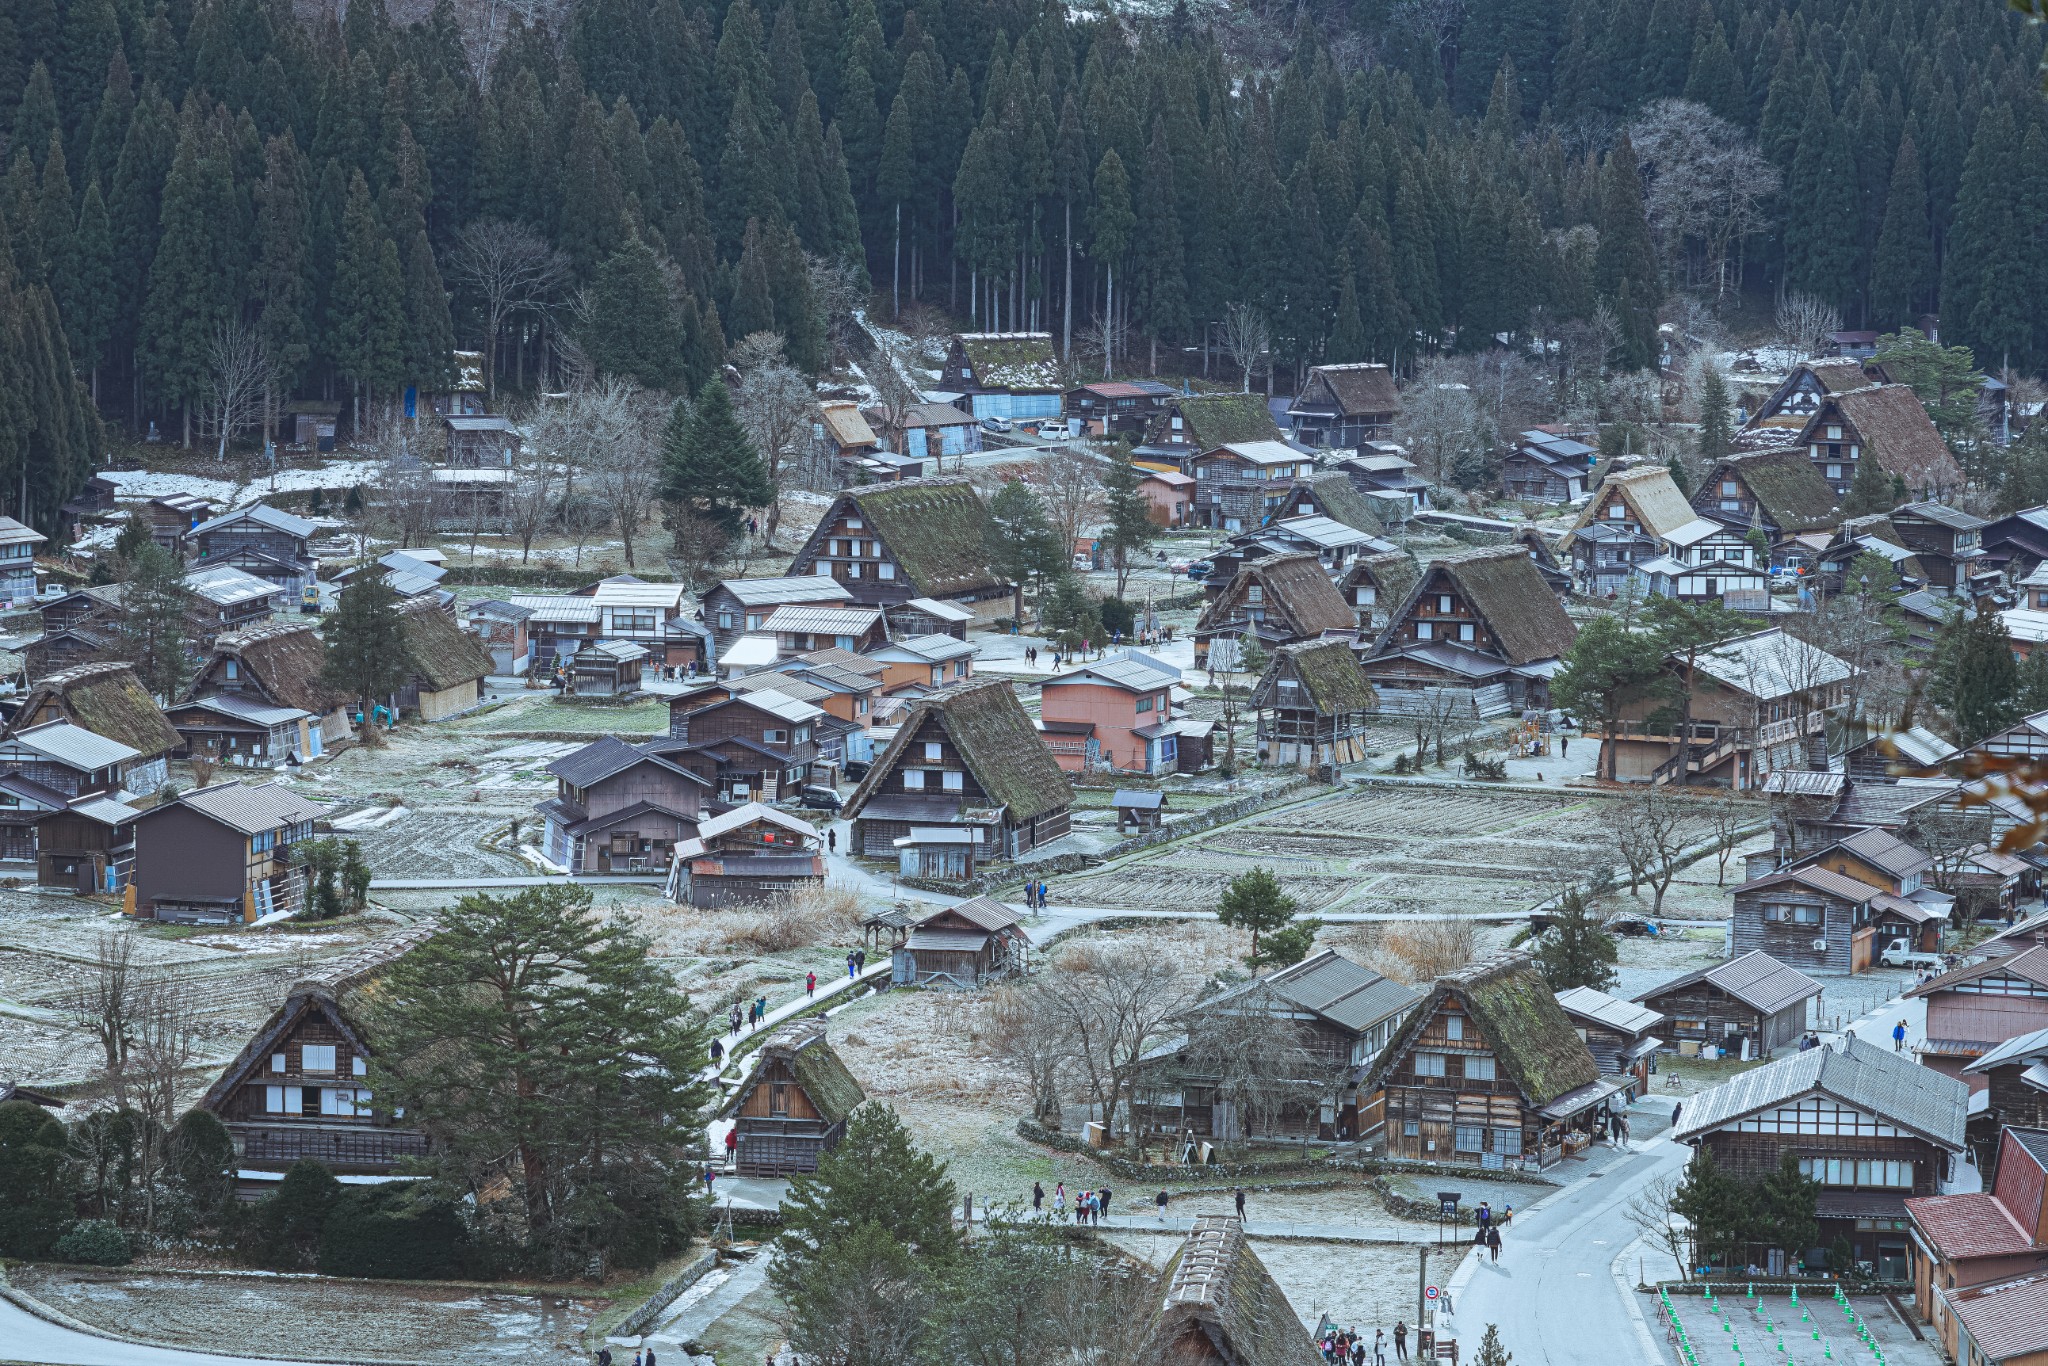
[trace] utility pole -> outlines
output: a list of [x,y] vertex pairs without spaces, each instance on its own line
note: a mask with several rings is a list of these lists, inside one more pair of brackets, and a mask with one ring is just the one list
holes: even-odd
[[1428,1246],[1424,1245],[1418,1248],[1420,1259],[1418,1281],[1418,1292],[1416,1318],[1416,1329],[1419,1335],[1423,1327],[1426,1299]]

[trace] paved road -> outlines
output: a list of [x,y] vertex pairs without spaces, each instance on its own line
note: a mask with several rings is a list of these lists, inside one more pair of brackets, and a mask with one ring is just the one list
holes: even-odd
[[0,1361],[44,1363],[48,1366],[253,1366],[288,1366],[255,1358],[223,1356],[125,1344],[65,1328],[32,1315],[5,1299],[0,1299]]
[[[1453,1319],[1463,1355],[1470,1360],[1488,1323],[1499,1325],[1502,1343],[1520,1366],[1582,1366],[1589,1361],[1643,1361],[1642,1340],[1625,1291],[1617,1282],[1612,1265],[1640,1236],[1625,1214],[1630,1199],[1650,1181],[1679,1171],[1691,1150],[1660,1138],[1596,1176],[1579,1182],[1515,1218],[1498,1263],[1468,1264],[1470,1271],[1450,1280],[1455,1309]],[[1632,1261],[1624,1277],[1632,1287],[1635,1279]]]

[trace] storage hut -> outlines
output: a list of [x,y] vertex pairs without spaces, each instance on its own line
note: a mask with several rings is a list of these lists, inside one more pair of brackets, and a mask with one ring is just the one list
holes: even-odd
[[597,641],[583,648],[573,658],[574,691],[577,696],[602,696],[623,697],[641,692],[643,671],[650,652],[644,647],[627,641]]
[[1818,981],[1756,949],[1729,961],[1681,976],[1632,998],[1669,1018],[1669,1032],[1683,1055],[1696,1054],[1704,1044],[1740,1054],[1745,1042],[1754,1056],[1768,1057],[1775,1048],[1796,1041],[1807,1029],[1807,1002],[1824,990]]
[[457,622],[453,615],[428,599],[414,599],[400,606],[405,645],[412,665],[412,675],[397,695],[401,709],[415,709],[423,722],[444,719],[477,706],[481,697],[481,681],[491,673],[492,657],[484,645]]
[[1118,831],[1121,835],[1128,829],[1156,829],[1162,826],[1167,794],[1159,790],[1119,789],[1113,795],[1112,804],[1116,814]]
[[1004,904],[984,895],[951,907],[943,908],[912,922],[906,942],[894,952],[892,985],[967,989],[1023,969],[1029,941],[1014,912]]
[[778,1028],[755,1053],[751,1069],[718,1112],[718,1118],[732,1120],[737,1138],[735,1153],[737,1174],[748,1177],[780,1178],[817,1169],[820,1157],[838,1144],[851,1113],[867,1098],[864,1091],[828,1042],[825,1021],[815,1018],[792,1021]]
[[677,845],[669,885],[670,898],[701,908],[763,904],[801,889],[823,887],[825,871],[821,835],[811,824],[759,802],[750,802],[699,824],[696,837]]
[[1377,708],[1377,693],[1361,669],[1356,651],[1344,637],[1288,644],[1276,651],[1251,696],[1258,713],[1257,742],[1262,760],[1306,769],[1357,762],[1366,758],[1365,717]]

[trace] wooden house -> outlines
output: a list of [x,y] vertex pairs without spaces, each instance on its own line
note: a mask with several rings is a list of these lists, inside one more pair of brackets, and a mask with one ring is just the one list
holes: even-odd
[[789,567],[790,576],[823,576],[842,584],[855,604],[884,607],[913,598],[931,598],[972,611],[980,619],[1019,615],[1022,591],[991,568],[986,536],[988,513],[981,496],[967,480],[953,477],[902,481],[889,485],[845,490],[839,493]]
[[838,1145],[852,1112],[867,1098],[863,1089],[828,1043],[826,1021],[812,1018],[783,1023],[752,1055],[748,1071],[715,1115],[732,1123],[737,1139],[734,1151],[738,1176],[775,1179],[817,1170],[820,1157]]
[[120,785],[137,794],[153,794],[168,781],[167,759],[183,742],[138,679],[131,665],[119,661],[74,666],[51,674],[36,682],[22,699],[4,733],[9,738],[52,721],[65,721],[80,729],[127,747],[133,754],[120,768]]
[[881,685],[884,692],[920,696],[929,690],[966,681],[973,676],[974,662],[981,648],[947,633],[892,640],[872,648],[862,658],[883,666]]
[[1456,553],[1430,562],[1363,655],[1361,667],[1378,694],[1381,710],[1412,712],[1434,707],[1450,707],[1459,715],[1500,715],[1512,710],[1549,706],[1549,681],[1575,640],[1576,629],[1523,547],[1505,546]]
[[834,648],[865,655],[889,640],[881,608],[866,606],[824,607],[780,606],[768,615],[759,632],[775,638],[779,656],[803,655],[817,649]]
[[[1619,547],[1634,555],[1636,539],[1647,537],[1658,555],[1668,534],[1698,518],[1665,466],[1643,463],[1608,475],[1560,543],[1560,553],[1568,553],[1581,590],[1597,596],[1615,592],[1628,577],[1635,558],[1624,559],[1615,553]],[[1624,535],[1612,543],[1601,537],[1588,538],[1586,532],[1595,525]]]
[[142,506],[141,512],[149,526],[153,542],[180,560],[190,552],[189,536],[194,529],[210,522],[219,513],[219,505],[211,499],[188,493],[172,493],[152,498]]
[[858,666],[823,657],[835,652],[826,651],[781,660],[770,670],[733,682],[734,691],[740,691],[742,682],[759,687],[780,686],[767,681],[771,673],[804,683],[818,690],[818,696],[807,699],[831,716],[868,730],[874,723],[875,704],[882,689],[883,666],[864,664]]
[[1603,1076],[1629,1076],[1634,1088],[1625,1096],[1628,1102],[1648,1093],[1657,1053],[1665,1043],[1650,1032],[1664,1023],[1665,1016],[1638,1003],[1617,998],[1595,988],[1582,986],[1557,993],[1557,1002],[1588,1049]]
[[1958,966],[1908,990],[1906,998],[1924,1000],[1926,1013],[1924,1038],[1915,1046],[1921,1064],[1964,1081],[1974,1094],[1988,1090],[1993,1074],[1969,1066],[2015,1038],[2048,1031],[2048,947],[2030,946],[2017,953],[1986,958]]
[[1281,501],[1296,481],[1313,477],[1313,459],[1282,440],[1234,442],[1203,449],[1188,460],[1186,472],[1197,480],[1192,513],[1194,526],[1238,533],[1260,526],[1282,505]]
[[828,715],[822,708],[780,691],[768,689],[718,698],[715,694],[691,694],[671,699],[669,739],[660,743],[663,754],[712,783],[720,801],[740,803],[755,800],[771,802],[784,799],[810,781],[812,767],[821,755],[817,726]]
[[188,791],[141,813],[135,820],[135,872],[126,894],[125,911],[134,917],[189,924],[222,924],[253,921],[271,913],[301,908],[306,871],[293,860],[296,846],[314,836],[315,822],[325,817],[327,808],[276,782],[255,785],[227,782]]
[[1730,1054],[1769,1057],[1779,1047],[1796,1042],[1808,1029],[1808,1002],[1822,993],[1821,983],[1759,950],[1750,950],[1728,961],[1690,972],[1635,996],[1634,1000],[1666,1016],[1668,1033],[1682,1055],[1691,1056],[1710,1045]]
[[189,642],[198,649],[206,651],[220,634],[262,625],[286,605],[286,591],[275,583],[227,565],[196,568],[182,579],[187,601],[185,625]]
[[279,706],[239,693],[209,693],[172,704],[164,714],[181,737],[185,756],[227,766],[273,768],[301,762],[318,752],[314,742],[321,722],[302,708]]
[[336,434],[342,405],[339,400],[288,400],[281,408],[285,420],[281,425],[284,440],[289,444],[324,453],[332,453],[335,449]]
[[446,467],[451,470],[503,470],[512,468],[521,440],[508,417],[486,414],[454,414],[441,417],[446,439]]
[[1420,575],[1420,568],[1414,557],[1405,550],[1364,555],[1352,561],[1337,585],[1343,601],[1355,611],[1357,630],[1376,634],[1386,626],[1392,611],[1406,600]]
[[[1179,1019],[1181,1034],[1140,1061],[1134,1085],[1133,1122],[1142,1134],[1165,1139],[1212,1139],[1225,1142],[1275,1138],[1353,1141],[1378,1133],[1383,1121],[1381,1093],[1367,1083],[1400,1023],[1425,995],[1421,989],[1391,980],[1327,948],[1300,961],[1205,997]],[[1221,1052],[1232,1048],[1247,1022],[1290,1034],[1315,1074],[1292,1079],[1294,1094],[1249,1114],[1224,1083]]]
[[[986,680],[946,688],[916,702],[893,738],[848,799],[841,813],[852,825],[851,851],[870,858],[897,860],[904,871],[917,876],[957,876],[970,857],[981,860],[1013,859],[1069,833],[1072,793],[1069,781],[1006,680]],[[935,833],[965,839],[960,843],[930,837]]]
[[1967,598],[1973,596],[1978,587],[1988,588],[1996,577],[1977,578],[1977,567],[1983,553],[1981,537],[1988,520],[1939,502],[1921,501],[1892,509],[1888,519],[1906,550],[1912,553],[1927,572],[1927,584],[1940,593]]
[[202,1096],[196,1107],[219,1117],[233,1139],[240,1194],[249,1201],[275,1190],[285,1173],[299,1160],[316,1160],[354,1186],[392,1180],[405,1160],[427,1156],[432,1146],[424,1130],[375,1104],[367,1082],[373,1040],[360,1015],[368,989],[394,963],[439,931],[431,918],[379,938],[293,984],[285,999]]
[[1600,1113],[1620,1107],[1631,1077],[1605,1077],[1527,954],[1509,954],[1480,961],[1440,978],[1406,1018],[1374,1065],[1368,1088],[1385,1088],[1385,1151],[1394,1157],[1497,1168],[1547,1166],[1584,1148]]
[[105,525],[119,518],[118,496],[120,484],[103,474],[96,474],[59,508],[59,541],[70,543],[89,525]]
[[898,445],[904,455],[929,465],[932,473],[940,473],[948,457],[958,462],[984,448],[981,428],[975,416],[947,403],[928,402],[909,405],[895,424],[884,421],[883,434]]
[[1927,854],[1882,829],[1864,828],[1853,831],[1832,844],[1791,860],[1787,868],[1819,868],[1866,884],[1886,894],[1883,899],[1869,904],[1867,929],[1871,932],[1856,945],[1851,957],[1876,960],[1893,938],[1904,938],[1914,951],[1938,952],[1955,898],[1936,888],[1924,878],[1934,862]]
[[[1614,777],[1620,781],[1679,782],[1681,762],[1685,767],[1683,783],[1726,787],[1738,792],[1760,789],[1774,771],[1815,767],[1813,750],[1823,744],[1827,720],[1842,707],[1854,669],[1846,662],[1777,627],[1730,639],[1698,656],[1691,671],[1693,726],[1687,752],[1666,704],[1643,696],[1624,705],[1614,726],[1601,737],[1611,748],[1605,758]],[[1681,658],[1666,659],[1665,670],[1674,681],[1687,682]]]
[[132,748],[61,721],[49,721],[0,738],[0,859],[33,863],[38,884],[83,892],[118,892],[125,886],[133,865],[133,821],[139,812],[124,802],[123,778],[138,756]]
[[317,562],[309,547],[317,528],[313,522],[259,503],[229,511],[190,529],[187,535],[187,546],[196,566],[227,565],[276,584],[294,600],[314,579]]
[[1313,517],[1326,519],[1376,538],[1384,529],[1383,521],[1371,502],[1342,471],[1328,471],[1297,478],[1280,496],[1270,515],[1277,521]]
[[1160,1276],[1164,1291],[1160,1308],[1150,1323],[1138,1360],[1185,1366],[1321,1366],[1323,1359],[1291,1304],[1246,1240],[1242,1221],[1219,1215],[1200,1215]]
[[906,939],[892,951],[892,985],[970,990],[1025,970],[1030,940],[1011,908],[986,896],[978,896],[953,906],[936,909],[910,922]]
[[1991,1175],[1988,1165],[1997,1159],[1999,1130],[2009,1125],[2048,1129],[2048,1026],[2003,1041],[1964,1064],[1960,1078],[1971,1088],[1970,1143],[1988,1180]]
[[1216,641],[1224,641],[1226,658],[1218,659],[1217,667],[1234,667],[1239,653],[1234,645],[1247,635],[1254,636],[1267,651],[1295,641],[1319,639],[1327,632],[1355,632],[1355,614],[1340,595],[1314,555],[1302,553],[1278,555],[1244,564],[1216,597],[1206,605],[1195,627],[1196,667],[1207,666]]
[[1522,432],[1500,463],[1502,487],[1510,500],[1553,505],[1568,504],[1585,495],[1591,471],[1599,456],[1596,448],[1564,435],[1537,428]]
[[1296,440],[1320,448],[1357,448],[1372,440],[1391,438],[1400,410],[1400,401],[1389,366],[1378,362],[1311,366],[1299,393],[1289,405],[1288,414]]
[[188,690],[187,698],[232,694],[270,707],[305,710],[313,719],[307,730],[307,749],[299,755],[301,761],[321,756],[329,747],[352,736],[350,716],[355,701],[322,680],[325,650],[311,624],[284,620],[218,636]]
[[[908,639],[931,635],[945,635],[964,642],[975,619],[973,612],[955,605],[928,598],[916,598],[888,605],[883,611],[886,636],[891,639]],[[818,649],[841,648],[843,653],[857,655],[858,651],[844,651],[842,647],[819,646]]]
[[1760,612],[1770,611],[1768,562],[1739,530],[1711,518],[1697,518],[1668,533],[1661,542],[1662,555],[1633,565],[1631,578],[1653,596],[1667,596],[1690,602],[1720,602],[1733,609]]
[[0,516],[0,609],[32,607],[38,592],[35,560],[36,547],[45,543],[48,538],[13,518]]
[[1164,528],[1178,528],[1190,525],[1196,490],[1195,478],[1175,470],[1140,468],[1138,491],[1146,500],[1148,518],[1154,525]]
[[941,379],[942,388],[963,394],[963,408],[977,419],[994,417],[1017,421],[1060,417],[1062,404],[1061,369],[1051,333],[1041,332],[956,333],[951,342]]
[[1697,514],[1720,522],[1745,534],[1754,529],[1762,531],[1772,549],[1773,564],[1783,564],[1787,554],[1798,553],[1790,538],[1804,534],[1829,532],[1841,519],[1841,499],[1821,476],[1802,446],[1775,446],[1728,455],[1717,461],[1702,478],[1690,501]]
[[669,867],[674,849],[694,837],[710,797],[708,781],[650,745],[634,745],[607,735],[548,765],[547,770],[558,782],[556,796],[534,807],[543,822],[543,852],[550,861],[574,875],[663,871]]
[[1902,480],[1910,497],[1928,499],[1952,495],[1964,488],[1964,474],[1913,390],[1904,384],[1881,384],[1827,396],[1793,439],[1802,446],[1826,483],[1840,495],[1848,494],[1860,458],[1875,458],[1885,474]]
[[110,660],[119,654],[124,583],[82,587],[44,604],[41,613],[43,627],[41,635],[22,646],[25,672],[31,681],[73,666]]
[[1177,764],[1171,694],[1180,679],[1180,671],[1136,650],[1124,650],[1041,679],[1040,716],[1045,742],[1062,769],[1074,773],[1108,769],[1157,775],[1175,772]]
[[881,450],[881,440],[855,402],[850,400],[827,400],[819,402],[817,419],[813,424],[813,440],[818,453],[828,461],[856,462]]
[[803,890],[823,887],[825,875],[824,841],[815,826],[756,801],[698,822],[696,836],[676,844],[668,889],[669,898],[701,909],[769,904]]
[[[1801,1173],[1820,1184],[1818,1247],[1846,1240],[1856,1261],[1869,1263],[1881,1280],[1904,1280],[1909,1273],[1906,1199],[1937,1194],[1951,1176],[1951,1164],[1963,1149],[1967,1093],[1962,1083],[1926,1070],[1899,1053],[1844,1032],[1838,1039],[1753,1068],[1687,1101],[1671,1139],[1709,1152],[1720,1170],[1747,1184],[1777,1171],[1783,1151],[1795,1152]],[[1767,1274],[1784,1274],[1783,1250],[1771,1249]]]
[[1883,928],[1910,925],[1914,940],[1926,916],[1922,907],[1885,889],[1816,864],[1795,867],[1746,882],[1734,890],[1730,940],[1734,953],[1761,951],[1790,966],[1814,972],[1855,973],[1871,969],[1888,941]]
[[1312,554],[1332,579],[1341,576],[1352,557],[1394,550],[1393,544],[1371,533],[1327,517],[1312,514],[1279,518],[1231,536],[1225,548],[1211,555],[1213,570],[1204,588],[1219,592],[1242,564],[1276,555]]
[[1985,567],[2002,570],[2010,581],[2018,582],[2048,562],[2048,506],[2035,506],[1993,520],[1980,530],[1979,539]]
[[1359,665],[1357,653],[1346,638],[1298,642],[1280,647],[1252,691],[1250,702],[1257,711],[1257,745],[1261,761],[1308,770],[1362,761],[1366,756],[1365,718],[1377,710],[1377,694]]
[[1113,794],[1111,806],[1115,813],[1118,834],[1122,835],[1131,830],[1142,831],[1160,829],[1163,825],[1167,804],[1167,792],[1155,789],[1117,789]]
[[[1917,1316],[1932,1327],[1949,1361],[1994,1362],[2012,1360],[1999,1340],[2010,1333],[2023,1361],[2048,1357],[2048,1295],[2023,1304],[2002,1305],[1998,1288],[2015,1280],[2048,1285],[2041,1275],[2048,1270],[2048,1130],[2009,1127],[1996,1137],[1995,1180],[1987,1170],[1988,1190],[1906,1199],[1905,1206],[1913,1235],[1908,1250]],[[1958,1310],[1966,1305],[1977,1332],[1966,1327]],[[2024,1311],[2032,1324],[2016,1323],[2008,1308]],[[1986,1352],[1976,1334],[1992,1337],[1997,1344]]]
[[715,655],[720,658],[741,635],[760,631],[769,616],[782,607],[838,608],[854,602],[853,594],[844,583],[830,576],[813,574],[797,577],[722,580],[704,592],[699,613],[700,620],[711,630]]
[[1279,442],[1283,436],[1263,396],[1249,393],[1213,393],[1197,395],[1182,395],[1171,398],[1146,430],[1143,445],[1173,449],[1189,455],[1240,442]]
[[1064,398],[1064,411],[1070,421],[1080,421],[1082,434],[1099,437],[1128,436],[1134,441],[1141,440],[1155,418],[1159,416],[1178,392],[1170,386],[1156,381],[1097,381],[1067,389]]
[[1414,513],[1427,508],[1431,484],[1417,473],[1417,467],[1400,446],[1390,442],[1372,442],[1356,454],[1337,457],[1333,465],[1373,507],[1376,515],[1386,526],[1403,523]]
[[1785,379],[1747,417],[1742,428],[1743,437],[1787,441],[1810,421],[1830,396],[1871,387],[1879,381],[1859,359],[1852,358],[1810,359],[1794,366]]
[[400,688],[396,698],[400,711],[415,711],[423,722],[450,718],[477,706],[481,700],[481,683],[492,671],[492,657],[477,638],[466,631],[450,612],[427,599],[416,599],[399,606],[407,656],[412,668],[411,678]]
[[570,686],[574,695],[585,697],[627,697],[640,693],[649,657],[646,647],[627,641],[600,640],[587,645],[573,657],[570,667]]
[[487,599],[466,603],[463,609],[466,626],[481,641],[492,658],[492,676],[517,677],[526,674],[531,662],[528,622],[533,614],[531,610],[503,600]]

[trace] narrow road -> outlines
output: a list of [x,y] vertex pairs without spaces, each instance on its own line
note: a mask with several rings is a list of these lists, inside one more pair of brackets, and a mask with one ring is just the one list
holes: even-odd
[[[1488,1324],[1498,1325],[1502,1344],[1521,1366],[1581,1366],[1589,1360],[1620,1362],[1644,1359],[1636,1319],[1612,1269],[1616,1258],[1641,1236],[1626,1214],[1629,1201],[1651,1181],[1680,1171],[1691,1150],[1663,1139],[1515,1217],[1498,1262],[1478,1262],[1450,1283],[1455,1312],[1451,1317],[1463,1358],[1470,1361]],[[1635,1279],[1632,1263],[1624,1276],[1631,1287]]]

